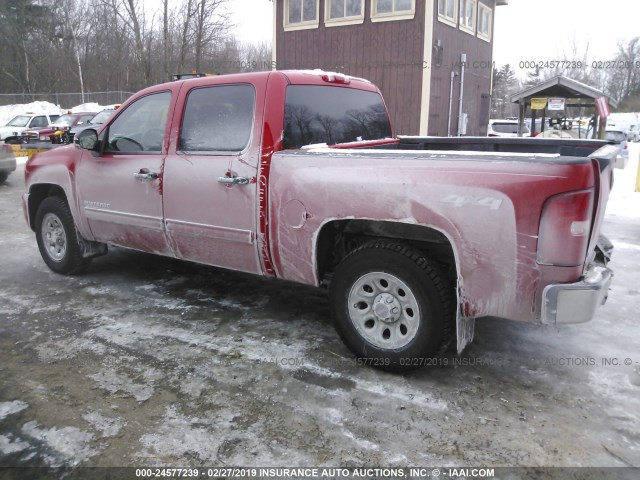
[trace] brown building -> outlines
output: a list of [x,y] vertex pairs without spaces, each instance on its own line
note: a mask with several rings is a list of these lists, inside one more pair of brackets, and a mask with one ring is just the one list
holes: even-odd
[[396,134],[445,135],[457,135],[460,106],[461,73],[464,69],[462,119],[466,118],[466,135],[486,135],[489,116],[492,67],[494,13],[496,6],[508,4],[508,0],[274,0],[274,21],[273,60],[278,69],[320,69],[345,73],[369,79],[380,87],[386,100]]

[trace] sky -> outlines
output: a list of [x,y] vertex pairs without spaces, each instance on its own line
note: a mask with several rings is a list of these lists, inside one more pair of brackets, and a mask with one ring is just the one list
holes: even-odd
[[[588,47],[590,61],[607,60],[616,54],[618,41],[624,41],[640,35],[640,0],[510,0],[509,5],[497,7],[495,14],[494,60],[498,66],[510,63],[516,70],[521,61],[544,61],[572,59],[574,43],[580,61]],[[237,34],[244,42],[272,41],[272,2],[268,0],[230,0],[230,7]]]
[[608,61],[616,54],[618,41],[626,41],[640,35],[640,0],[510,0],[509,5],[495,8],[494,59],[497,65],[511,64],[515,68],[523,61],[573,60],[573,46],[576,45],[577,60],[581,60],[588,47],[589,61]]
[[253,43],[266,42],[271,43],[272,39],[273,17],[273,3],[269,0],[230,0],[229,5],[235,27],[235,32],[242,42]]

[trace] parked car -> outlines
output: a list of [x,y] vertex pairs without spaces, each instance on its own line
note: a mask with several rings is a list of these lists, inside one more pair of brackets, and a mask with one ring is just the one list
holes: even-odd
[[625,132],[621,130],[606,130],[605,135],[605,139],[615,143],[619,148],[620,162],[616,165],[620,168],[625,168],[628,162],[629,158],[629,154],[627,136]]
[[80,112],[76,113],[68,113],[61,116],[45,128],[41,128],[32,130],[26,130],[23,134],[23,140],[26,142],[41,141],[49,141],[54,144],[70,143],[68,135],[70,128],[79,125],[83,125],[96,115],[96,112]]
[[630,125],[629,129],[627,132],[627,140],[631,142],[636,142],[640,141],[640,125],[639,125],[633,124],[635,125]]
[[21,136],[27,129],[44,128],[56,121],[61,115],[57,113],[37,113],[26,113],[15,117],[4,126],[0,128],[0,140],[4,140],[7,143],[22,143]]
[[104,109],[98,113],[86,122],[81,124],[77,124],[71,127],[68,133],[69,143],[73,142],[76,136],[82,131],[88,128],[98,128],[111,117],[111,116],[117,109],[119,105],[115,106]]
[[5,144],[6,145],[0,145],[0,184],[4,183],[8,177],[12,172],[16,170],[17,166],[16,160],[13,151],[10,146]]
[[[518,120],[496,119],[491,119],[489,123],[487,136],[492,137],[518,137]],[[528,126],[525,123],[522,128],[522,132],[523,136],[529,136],[531,132]]]
[[[435,151],[429,137],[394,138],[385,104],[378,87],[365,80],[322,71],[272,71],[181,80],[150,87],[132,96],[101,128],[81,131],[76,143],[36,154],[26,163],[23,205],[27,223],[33,229],[43,261],[54,273],[76,274],[87,268],[92,257],[106,254],[109,244],[200,263],[328,288],[329,307],[340,335],[350,349],[368,365],[394,371],[415,369],[452,346],[460,352],[472,340],[475,320],[490,316],[551,325],[588,322],[607,296],[612,276],[599,241],[612,176],[611,163],[617,149],[588,140],[567,140],[591,149],[588,157],[564,156],[564,141],[515,138],[484,138],[483,151],[468,151],[467,139],[444,139],[462,151]],[[532,153],[556,147],[556,155]]]

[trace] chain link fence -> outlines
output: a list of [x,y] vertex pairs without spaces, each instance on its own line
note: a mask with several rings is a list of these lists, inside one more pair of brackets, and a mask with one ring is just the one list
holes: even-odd
[[64,109],[71,108],[84,103],[96,103],[100,105],[110,105],[124,102],[134,92],[120,91],[107,91],[103,92],[85,92],[84,95],[80,93],[56,93],[36,94],[26,93],[0,94],[0,106],[18,104],[26,104],[38,101],[44,101],[52,103],[59,106]]

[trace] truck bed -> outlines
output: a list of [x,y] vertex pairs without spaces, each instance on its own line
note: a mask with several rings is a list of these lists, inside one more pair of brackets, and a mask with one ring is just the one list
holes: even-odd
[[557,154],[563,156],[586,157],[602,147],[613,143],[605,140],[576,139],[520,138],[485,137],[434,137],[400,136],[394,148],[406,150],[438,150],[461,151],[499,152]]

